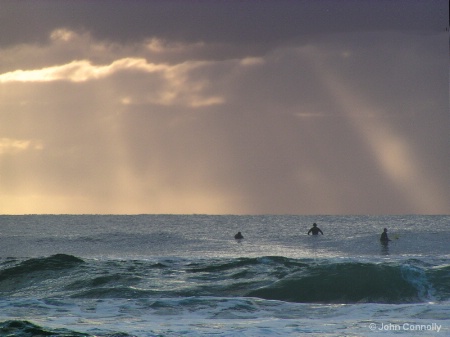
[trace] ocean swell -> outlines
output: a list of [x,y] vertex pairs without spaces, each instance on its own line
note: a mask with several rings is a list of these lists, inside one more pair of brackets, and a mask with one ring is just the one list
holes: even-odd
[[427,276],[425,271],[409,265],[398,265],[348,262],[350,263],[340,263],[311,265],[269,285],[249,292],[247,296],[257,297],[265,299],[278,300],[293,302],[309,303],[313,302],[320,303],[358,303],[362,302],[375,303],[410,303],[426,301],[435,290]]
[[389,262],[358,262],[350,260],[340,261],[325,259],[295,259],[280,257],[193,259],[110,260],[92,259],[81,259],[72,255],[58,254],[47,257],[22,260],[6,259],[0,266],[0,295],[6,298],[51,298],[108,299],[121,298],[140,299],[212,297],[253,297],[263,299],[302,303],[416,303],[432,301],[447,301],[450,297],[450,265],[432,265],[416,260]]

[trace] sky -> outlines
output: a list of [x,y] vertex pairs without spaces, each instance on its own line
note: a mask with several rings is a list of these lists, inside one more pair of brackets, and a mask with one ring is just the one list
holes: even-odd
[[369,214],[450,214],[449,9],[447,0],[302,0],[256,1],[248,0],[144,1],[0,0],[0,214]]

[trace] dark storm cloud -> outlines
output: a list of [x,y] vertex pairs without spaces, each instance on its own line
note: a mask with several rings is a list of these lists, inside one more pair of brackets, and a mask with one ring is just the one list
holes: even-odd
[[119,41],[130,41],[153,37],[182,41],[254,45],[259,47],[288,42],[300,37],[309,39],[311,34],[338,32],[396,30],[444,31],[448,24],[448,5],[446,1],[438,0],[382,0],[378,1],[366,0],[333,1],[329,0],[308,1],[304,0],[260,1],[185,1],[161,0],[155,1],[133,0],[129,1],[117,0],[104,1],[34,0],[17,1],[13,0],[1,0],[0,5],[0,45],[4,46],[19,43],[44,42],[55,28],[64,27],[76,30],[87,30],[97,38]]

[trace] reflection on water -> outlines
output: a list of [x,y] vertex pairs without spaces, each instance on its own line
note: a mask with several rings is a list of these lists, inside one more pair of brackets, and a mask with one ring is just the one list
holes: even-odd
[[389,243],[387,242],[380,241],[381,251],[381,255],[389,255]]

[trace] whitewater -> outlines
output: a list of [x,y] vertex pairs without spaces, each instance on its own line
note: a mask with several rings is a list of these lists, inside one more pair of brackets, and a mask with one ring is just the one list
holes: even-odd
[[[0,336],[101,336],[105,337],[202,336],[450,336],[450,215],[363,216],[227,215],[1,215],[0,220]],[[386,245],[380,244],[379,237],[386,226],[391,241]],[[313,223],[317,223],[324,235],[306,235]],[[234,235],[240,231],[245,239],[235,240]]]

